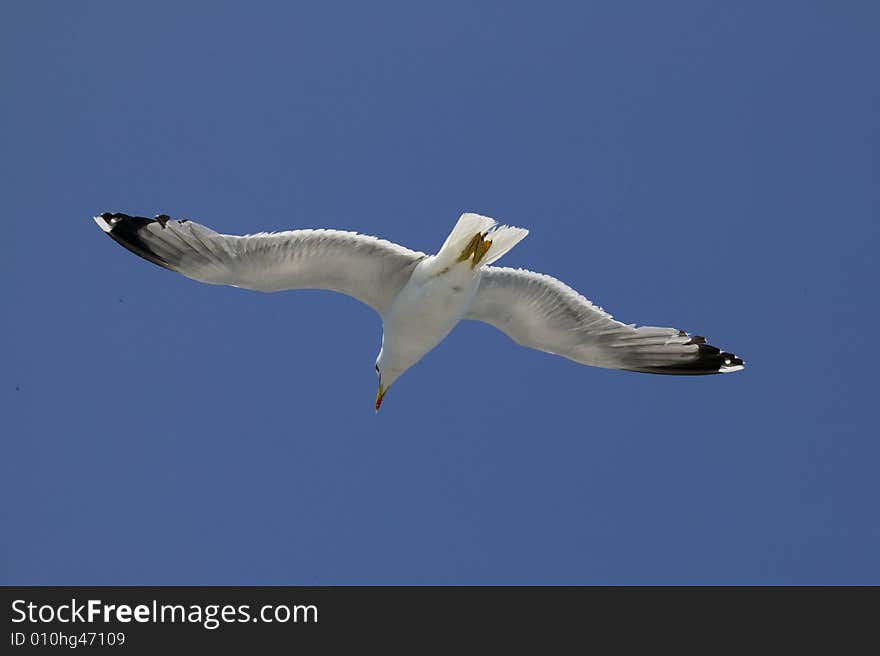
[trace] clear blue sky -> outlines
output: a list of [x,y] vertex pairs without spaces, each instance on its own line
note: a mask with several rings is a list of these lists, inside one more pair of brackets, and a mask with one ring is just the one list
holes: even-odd
[[[873,2],[608,2],[596,3],[432,3],[202,3],[32,2],[7,5],[0,30],[3,225],[2,254],[2,583],[28,584],[880,583],[876,336],[880,126],[880,8]],[[482,212],[532,231],[503,261],[558,276],[624,321],[682,327],[746,358],[745,373],[711,377],[661,377],[589,368],[517,346],[487,325],[464,324],[395,386],[378,417],[373,412],[381,324],[371,310],[346,297],[314,291],[266,295],[198,284],[133,257],[101,234],[90,216],[103,210],[193,218],[224,232],[334,226],[378,235],[420,250],[436,251],[463,210]]]

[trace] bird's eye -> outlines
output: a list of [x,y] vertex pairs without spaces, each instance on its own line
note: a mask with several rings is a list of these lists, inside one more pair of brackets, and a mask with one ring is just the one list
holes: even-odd
[[379,374],[380,374],[380,372],[378,364],[376,364],[375,367],[376,373]]

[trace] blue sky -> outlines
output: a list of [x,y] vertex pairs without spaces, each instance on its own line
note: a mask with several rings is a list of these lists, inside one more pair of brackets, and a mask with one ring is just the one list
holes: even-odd
[[[0,27],[2,174],[5,236],[0,242],[4,305],[0,376],[3,584],[299,584],[880,583],[876,355],[880,120],[878,4],[874,3],[758,2],[446,3],[47,3],[10,4]],[[233,234],[300,227],[336,227],[378,235],[420,250],[436,251],[462,211],[477,211],[532,230],[503,262],[556,275],[624,321],[682,327],[746,358],[747,370],[731,377],[661,377],[589,368],[517,346],[487,325],[463,324],[394,387],[377,417],[372,411],[381,324],[371,310],[346,297],[315,291],[265,295],[197,284],[131,256],[102,235],[90,217],[103,210],[188,217]]]

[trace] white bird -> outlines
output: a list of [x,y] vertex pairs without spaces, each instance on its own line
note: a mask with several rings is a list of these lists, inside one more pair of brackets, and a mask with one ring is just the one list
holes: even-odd
[[437,255],[427,255],[381,239],[352,232],[324,229],[308,229],[240,236],[220,234],[196,222],[159,215],[153,219],[117,213],[106,213],[93,217],[102,230],[128,250],[156,264],[203,283],[227,285],[266,292],[310,288],[333,290],[353,297],[372,307],[382,317],[384,333],[376,364],[379,383],[375,406],[377,412],[388,389],[403,373],[439,344],[462,318],[492,324],[521,345],[562,356],[585,365],[650,373],[693,375],[735,372],[744,368],[743,360],[706,343],[705,339],[674,328],[638,327],[621,323],[561,281],[533,271],[491,266],[529,233],[526,229],[497,224],[496,220],[468,212],[462,215]]

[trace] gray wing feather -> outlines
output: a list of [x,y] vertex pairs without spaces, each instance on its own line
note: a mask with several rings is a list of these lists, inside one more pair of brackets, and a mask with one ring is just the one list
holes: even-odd
[[160,220],[106,213],[94,219],[113,239],[131,251],[159,265],[201,282],[212,284],[222,284],[266,292],[294,289],[327,289],[354,297],[383,314],[408,280],[414,267],[426,255],[381,239],[356,233],[336,230],[298,230],[240,236],[221,234],[193,221],[164,219]]
[[732,372],[743,368],[743,360],[706,343],[704,338],[692,336],[676,328],[642,327],[622,323],[562,282],[550,276],[525,270],[502,267],[485,267],[477,293],[465,318],[489,323],[508,335],[518,344],[562,356],[586,365],[651,373],[691,375]]

